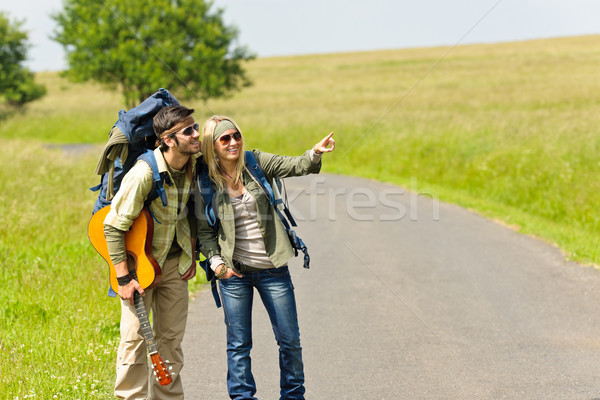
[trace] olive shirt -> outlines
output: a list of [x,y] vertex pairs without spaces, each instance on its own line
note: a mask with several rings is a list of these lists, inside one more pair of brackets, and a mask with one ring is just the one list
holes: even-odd
[[[235,223],[233,207],[226,188],[220,189],[213,183],[215,194],[215,202],[219,220],[218,233],[212,229],[203,213],[198,213],[198,238],[201,245],[200,251],[209,260],[214,256],[220,256],[227,267],[240,272],[233,264],[233,256],[235,245]],[[272,264],[276,267],[284,266],[294,255],[294,251],[290,243],[286,230],[264,191],[245,168],[242,175],[242,182],[245,188],[256,201],[258,223],[260,231],[263,237],[267,254]],[[254,150],[256,158],[267,179],[272,182],[274,178],[283,178],[295,176],[301,176],[313,173],[319,173],[322,165],[320,159],[314,164],[312,159],[313,150],[307,150],[303,155],[294,157],[275,155]],[[200,209],[204,210],[205,206],[201,195],[197,192],[196,199],[200,204]]]
[[[168,203],[167,207],[163,207],[161,199],[157,197],[149,206],[151,212],[158,222],[154,220],[154,229],[152,243],[152,253],[161,268],[172,249],[178,251],[173,245],[174,240],[181,249],[181,255],[179,261],[179,273],[183,275],[191,266],[195,265],[194,242],[191,236],[190,227],[187,216],[187,210],[183,205],[187,204],[193,185],[192,172],[195,167],[196,157],[191,157],[182,178],[176,173],[172,175],[161,151],[157,147],[154,151],[159,172],[166,172],[174,184],[165,183],[164,187],[167,197]],[[138,217],[153,186],[152,171],[149,165],[142,161],[138,161],[124,177],[120,187],[111,204],[111,209],[103,223],[124,232],[129,229],[134,220]]]

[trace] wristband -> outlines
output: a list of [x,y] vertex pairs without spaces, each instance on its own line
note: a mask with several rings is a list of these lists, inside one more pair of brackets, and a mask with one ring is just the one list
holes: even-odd
[[130,275],[126,275],[124,276],[118,277],[116,278],[119,286],[124,286],[131,282],[132,281],[132,277]]

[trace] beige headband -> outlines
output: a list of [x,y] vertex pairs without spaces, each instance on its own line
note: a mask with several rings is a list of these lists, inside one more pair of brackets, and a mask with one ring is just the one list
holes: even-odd
[[159,139],[162,139],[185,128],[185,127],[193,125],[195,122],[194,118],[190,115],[184,120],[178,123],[173,127],[170,129],[164,132],[160,135]]
[[216,141],[222,134],[228,130],[233,129],[237,131],[237,129],[235,125],[229,120],[224,119],[220,121],[215,128],[214,132],[213,133],[213,141]]

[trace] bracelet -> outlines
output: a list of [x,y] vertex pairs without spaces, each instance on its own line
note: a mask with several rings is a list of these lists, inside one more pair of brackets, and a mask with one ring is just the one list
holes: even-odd
[[228,268],[225,264],[221,264],[223,265],[221,268],[219,273],[217,274],[215,274],[215,276],[217,279],[221,279],[222,278],[226,275]]
[[132,281],[132,277],[130,275],[126,275],[124,276],[118,277],[116,278],[119,286],[124,286],[131,282]]

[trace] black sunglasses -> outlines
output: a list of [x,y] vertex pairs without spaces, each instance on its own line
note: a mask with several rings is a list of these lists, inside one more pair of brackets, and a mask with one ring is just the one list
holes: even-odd
[[218,139],[222,145],[226,145],[231,141],[232,137],[237,141],[240,141],[241,139],[241,133],[237,131],[231,134],[220,136]]
[[[194,134],[194,131],[198,132],[199,130],[199,123],[196,123],[192,125],[185,128],[181,133],[182,134],[185,136],[190,136]],[[173,133],[172,136],[178,133],[180,132],[175,132],[177,133]]]

